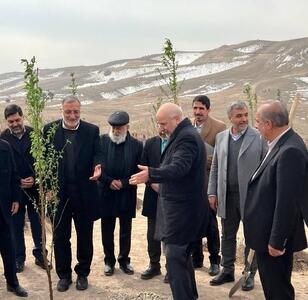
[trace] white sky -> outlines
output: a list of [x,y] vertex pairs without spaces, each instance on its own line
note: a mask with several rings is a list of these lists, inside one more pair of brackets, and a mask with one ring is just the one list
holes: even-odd
[[0,0],[0,73],[23,70],[20,64],[20,58],[30,58],[35,55],[39,63],[39,68],[52,68],[68,66],[101,64],[112,60],[132,58],[161,52],[164,38],[169,37],[177,50],[200,51],[211,49],[226,44],[232,44],[254,39],[277,40],[283,40],[308,37],[308,23],[307,18],[308,0],[205,0],[47,0]]

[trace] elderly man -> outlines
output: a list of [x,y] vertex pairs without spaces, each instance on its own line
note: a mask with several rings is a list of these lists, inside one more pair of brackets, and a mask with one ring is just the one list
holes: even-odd
[[[216,135],[220,132],[226,129],[225,123],[210,116],[211,106],[210,99],[205,95],[198,95],[193,100],[192,106],[194,118],[193,124],[199,133],[207,149],[207,180],[209,175],[212,160],[212,156],[215,144]],[[210,265],[208,272],[210,276],[214,276],[218,274],[220,270],[219,263],[220,265],[220,257],[219,253],[220,249],[220,241],[218,225],[216,215],[216,211],[210,209],[208,230],[206,235],[207,239],[207,243],[209,254]],[[204,260],[202,239],[195,243],[192,253],[193,263],[194,268],[201,268]]]
[[90,268],[93,255],[93,244],[92,240],[93,232],[93,220],[99,218],[98,203],[98,193],[96,181],[101,175],[101,162],[102,158],[99,140],[99,127],[81,120],[80,119],[80,111],[81,105],[79,99],[75,96],[66,96],[62,102],[62,114],[63,118],[47,125],[44,129],[45,133],[53,126],[57,126],[53,141],[56,150],[60,151],[64,149],[63,157],[60,161],[58,177],[59,185],[59,203],[56,211],[55,220],[54,248],[55,250],[56,272],[60,279],[57,285],[57,290],[63,292],[67,290],[72,282],[72,271],[71,266],[72,256],[70,243],[72,218],[74,221],[77,237],[77,263],[74,269],[77,274],[76,287],[77,290],[85,290],[88,286],[88,282],[87,278],[90,272]]
[[208,220],[207,216],[209,208],[206,200],[205,181],[205,147],[198,133],[193,127],[189,119],[183,119],[183,114],[180,107],[172,103],[166,103],[161,106],[156,115],[157,125],[161,127],[169,138],[168,144],[162,155],[160,167],[156,168],[145,166],[138,166],[142,171],[132,176],[130,183],[137,184],[146,182],[155,183],[159,183],[159,193],[158,216],[156,230],[157,237],[165,243],[166,257],[169,280],[174,300],[190,300],[198,298],[194,272],[191,259],[191,247],[193,242],[204,236]]
[[260,106],[256,115],[256,125],[261,134],[268,143],[268,152],[249,182],[244,217],[244,231],[246,240],[249,246],[256,251],[260,277],[266,300],[290,300],[295,298],[294,289],[291,283],[291,276],[293,264],[293,252],[304,250],[307,246],[303,219],[305,216],[304,203],[307,203],[308,195],[307,191],[308,179],[308,156],[307,149],[301,137],[288,126],[288,112],[280,101],[268,101]]
[[129,256],[131,245],[132,218],[134,218],[136,213],[136,207],[137,191],[136,186],[129,184],[129,177],[138,170],[137,166],[140,161],[142,150],[142,143],[131,136],[129,132],[129,115],[123,111],[116,111],[109,116],[108,121],[111,127],[109,133],[101,136],[101,146],[104,158],[103,163],[105,168],[99,184],[101,194],[102,212],[101,227],[103,247],[105,256],[104,260],[105,264],[104,272],[107,277],[113,275],[116,260],[114,252],[114,231],[116,222],[116,218],[119,218],[120,226],[120,245],[119,249],[118,262],[122,271],[130,276],[134,271],[130,263],[130,258]]
[[14,249],[12,216],[17,213],[19,206],[20,190],[19,186],[20,182],[17,174],[14,168],[13,153],[8,143],[0,139],[0,216],[0,251],[4,267],[4,273],[7,284],[7,291],[15,293],[15,295],[22,297],[27,297],[27,293],[25,289],[20,286],[16,274],[15,254]]
[[[258,131],[248,125],[248,108],[244,101],[237,101],[230,104],[228,111],[228,116],[232,125],[231,128],[217,134],[208,188],[209,201],[212,208],[217,210],[218,217],[221,217],[222,233],[222,243],[221,247],[222,253],[222,263],[223,269],[214,279],[210,281],[210,285],[220,285],[224,283],[234,281],[234,265],[236,257],[236,237],[240,222],[243,218],[243,213],[246,195],[248,181],[259,164],[265,151],[264,143],[260,138]],[[243,285],[241,290],[248,291],[254,288],[254,278],[257,268],[255,258],[251,270],[251,275]],[[249,248],[245,247],[245,257],[247,258]]]
[[34,160],[30,152],[31,148],[31,142],[30,135],[32,128],[24,125],[24,118],[22,108],[15,104],[10,104],[5,108],[4,113],[8,128],[3,132],[0,137],[5,140],[11,145],[17,169],[18,175],[20,179],[20,185],[23,190],[18,212],[14,215],[13,219],[15,239],[16,263],[16,270],[18,273],[23,271],[26,257],[26,250],[24,234],[25,213],[27,212],[30,221],[32,237],[34,243],[34,247],[32,252],[35,259],[35,264],[45,269],[42,253],[42,237],[41,226],[39,216],[34,206],[37,204],[38,195],[36,187],[34,184]]

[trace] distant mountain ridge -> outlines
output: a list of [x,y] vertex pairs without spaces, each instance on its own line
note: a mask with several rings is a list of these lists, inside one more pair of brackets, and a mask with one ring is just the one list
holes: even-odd
[[[211,94],[229,90],[240,91],[246,82],[252,83],[258,93],[268,97],[274,97],[278,89],[282,92],[291,95],[300,92],[304,98],[308,100],[308,37],[294,40],[280,41],[274,41],[253,40],[234,45],[225,45],[209,51],[191,52],[178,51],[176,56],[179,64],[178,73],[178,81],[184,80],[181,90],[181,97],[192,97],[198,94]],[[155,97],[160,94],[159,85],[164,84],[159,78],[158,68],[164,73],[160,59],[160,54],[155,54],[134,59],[125,59],[94,66],[81,66],[52,69],[40,69],[40,85],[44,90],[52,92],[54,96],[49,106],[57,105],[63,96],[69,93],[70,73],[74,71],[78,87],[78,92],[85,105],[97,101],[112,100],[130,96]],[[0,74],[0,102],[11,102],[11,101],[25,98],[23,72],[13,72],[11,73]]]

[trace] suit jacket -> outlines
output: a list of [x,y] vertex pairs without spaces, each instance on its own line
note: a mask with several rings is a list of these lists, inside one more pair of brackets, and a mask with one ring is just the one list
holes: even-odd
[[[102,163],[102,155],[99,138],[99,128],[95,125],[86,122],[81,120],[77,131],[75,147],[76,162],[75,166],[76,180],[76,186],[78,186],[81,202],[77,203],[75,207],[86,213],[89,218],[94,219],[98,219],[100,216],[98,194],[97,186],[96,182],[88,179],[93,175],[94,166]],[[64,136],[64,130],[62,126],[62,120],[57,120],[57,121],[47,124],[44,128],[45,135],[54,123],[57,127],[53,140],[54,145],[56,150],[61,151],[66,143],[66,140]],[[58,178],[59,188],[59,200],[63,202],[64,192],[66,182],[64,166],[64,159],[70,159],[65,157],[59,160],[59,166]]]
[[[244,135],[237,162],[238,170],[238,177],[240,200],[241,217],[243,218],[244,212],[244,206],[247,190],[248,182],[254,172],[257,168],[266,150],[266,147],[257,130],[249,126],[248,127],[246,132]],[[216,195],[218,199],[218,208],[217,213],[219,217],[226,218],[226,207],[227,185],[227,177],[228,147],[230,135],[230,129],[228,129],[216,135],[216,144],[214,149],[213,160],[210,173],[208,189],[208,195]]]
[[307,202],[308,197],[306,188],[308,184],[307,178],[308,168],[308,159],[307,150],[301,138],[290,128],[278,141],[249,183],[244,218],[244,232],[246,241],[251,248],[261,252],[267,252],[269,243],[272,247],[279,249],[287,248],[291,251],[298,251],[307,247],[307,243],[304,229],[303,216],[304,212],[302,204]]
[[[31,177],[35,178],[34,165],[34,159],[30,152],[31,150],[31,140],[30,135],[32,128],[28,126],[25,126],[25,132],[22,137],[24,145],[24,151],[22,151],[18,145],[18,138],[14,137],[8,128],[1,133],[0,138],[4,139],[10,144],[13,151],[13,155],[16,166],[17,171],[19,180],[27,177]],[[38,197],[37,187],[34,185],[30,188],[25,190],[24,198],[30,196],[32,202],[35,198],[37,201]],[[22,202],[23,196],[21,200]]]
[[[142,155],[141,160],[141,164],[147,166],[156,168],[160,166],[161,150],[161,139],[158,135],[148,139],[145,144]],[[143,201],[143,206],[142,215],[152,218],[156,218],[157,204],[158,193],[154,191],[151,187],[149,183],[147,183],[145,189]]]
[[[200,134],[201,137],[204,142],[214,148],[216,135],[220,132],[224,131],[226,128],[226,124],[223,122],[213,117],[209,116],[208,116],[206,120],[202,126]],[[208,176],[210,171],[212,160],[213,155],[209,153],[207,155],[207,168]]]
[[[123,144],[117,145],[113,142],[111,140],[108,134],[101,135],[101,147],[103,154],[103,159],[104,171],[99,181],[100,196],[100,200],[102,207],[102,211],[101,218],[110,217],[135,217],[136,213],[137,187],[129,184],[129,179],[131,176],[139,171],[137,166],[140,162],[143,146],[141,142],[131,136],[128,132],[125,142]],[[110,189],[110,185],[113,179],[120,179],[124,188],[118,190],[114,190]],[[116,152],[120,157],[115,156]]]
[[149,176],[150,182],[156,183],[160,183],[159,199],[158,206],[156,228],[156,238],[162,240],[166,243],[178,244],[179,245],[186,244],[197,240],[205,235],[208,221],[208,212],[209,208],[204,186],[205,166],[205,147],[198,133],[192,125],[188,118],[180,122],[170,137],[169,141],[161,157],[161,164],[159,168],[149,167]]
[[6,222],[10,227],[12,224],[11,207],[13,202],[19,202],[21,193],[19,185],[19,181],[14,162],[12,150],[9,144],[5,140],[0,139],[0,208],[0,212],[3,216]]

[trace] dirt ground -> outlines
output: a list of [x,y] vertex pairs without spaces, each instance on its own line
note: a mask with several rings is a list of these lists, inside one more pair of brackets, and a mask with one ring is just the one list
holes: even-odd
[[[140,279],[140,274],[146,269],[148,262],[146,236],[146,218],[141,216],[139,208],[136,219],[133,222],[133,232],[131,252],[131,263],[135,270],[134,275],[126,275],[116,266],[115,274],[111,277],[104,276],[103,271],[103,253],[101,241],[100,226],[100,222],[96,221],[94,229],[94,254],[91,272],[89,276],[89,288],[85,291],[77,291],[75,287],[76,274],[73,274],[73,283],[67,292],[62,293],[56,292],[57,275],[53,269],[52,276],[54,291],[54,299],[65,300],[85,300],[89,299],[93,300],[104,299],[117,300],[144,299],[162,300],[172,299],[171,292],[169,285],[162,282],[163,280],[165,271],[163,267],[162,275],[146,281]],[[24,272],[18,275],[21,285],[27,289],[29,293],[28,299],[34,300],[39,299],[45,300],[49,299],[47,279],[46,273],[34,264],[34,260],[31,253],[32,243],[29,226],[27,226],[26,232],[27,254],[27,258]],[[209,285],[210,277],[207,273],[209,263],[207,258],[208,254],[205,250],[205,266],[201,269],[196,270],[196,277],[199,295],[199,299],[215,300],[220,299],[228,299],[228,292],[234,283],[228,283],[218,287],[213,287]],[[292,277],[292,281],[296,291],[296,300],[303,300],[308,299],[308,252],[307,250],[297,255],[295,270]],[[240,290],[232,297],[233,299],[258,300],[264,299],[263,293],[258,275],[257,274],[256,279],[255,290],[248,292],[244,292]],[[0,299],[6,300],[17,299],[16,296],[6,291],[2,263],[0,266]],[[238,259],[236,267],[236,280],[240,277],[241,272],[243,268],[242,259]],[[73,259],[73,267],[76,262],[75,257],[76,241],[74,231],[72,237]],[[238,255],[241,256],[243,240],[241,231],[238,237]],[[116,255],[118,250],[118,226],[116,229]],[[163,256],[161,262],[164,267],[165,261]],[[142,199],[142,188],[138,196]]]

